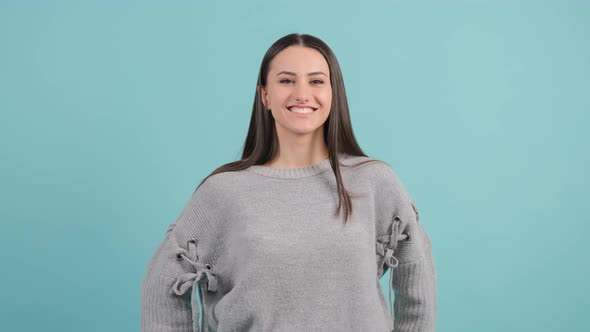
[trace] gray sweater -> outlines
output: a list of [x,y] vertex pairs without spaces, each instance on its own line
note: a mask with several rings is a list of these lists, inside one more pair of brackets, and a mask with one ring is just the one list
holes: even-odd
[[[195,191],[174,223],[170,225],[148,264],[141,287],[141,330],[146,332],[159,331],[346,331],[378,332],[400,331],[435,331],[437,282],[430,239],[419,220],[418,210],[393,169],[383,161],[340,153],[340,168],[345,187],[351,195],[353,211],[347,224],[343,224],[343,212],[336,217],[337,198],[336,181],[328,159],[302,168],[279,169],[257,165],[241,171],[220,173],[210,177]],[[379,279],[390,270],[389,300],[390,312]],[[370,159],[374,161],[360,166],[355,164]],[[392,289],[396,301],[391,303]]]

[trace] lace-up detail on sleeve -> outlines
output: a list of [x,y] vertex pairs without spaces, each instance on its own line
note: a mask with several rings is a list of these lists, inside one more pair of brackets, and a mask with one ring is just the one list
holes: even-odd
[[[181,296],[191,289],[191,298],[193,325],[194,332],[199,332],[198,322],[199,316],[199,301],[195,293],[202,290],[198,285],[202,282],[206,282],[207,290],[213,292],[217,290],[217,276],[211,272],[211,265],[200,262],[197,253],[197,240],[193,238],[187,242],[187,249],[180,248],[176,255],[176,259],[185,261],[192,267],[192,271],[179,275],[172,287],[175,294]],[[205,331],[206,323],[206,315],[204,315],[201,328],[201,331]],[[202,301],[202,292],[199,295]]]
[[376,249],[381,259],[379,265],[380,269],[386,264],[390,269],[389,296],[389,302],[391,310],[391,316],[394,320],[394,309],[392,301],[393,275],[393,269],[398,266],[399,262],[394,254],[398,244],[398,241],[407,239],[409,235],[401,233],[401,221],[400,217],[396,215],[391,224],[391,229],[389,234],[377,238],[376,245],[377,243]]

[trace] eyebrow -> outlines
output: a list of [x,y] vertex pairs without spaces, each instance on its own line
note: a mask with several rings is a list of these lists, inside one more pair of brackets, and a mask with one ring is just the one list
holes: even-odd
[[[317,75],[323,75],[327,77],[328,76],[324,73],[320,71],[315,71],[317,72],[311,72],[307,74],[308,76]],[[278,73],[277,76],[281,74],[285,74],[289,75],[296,76],[296,74],[292,72],[286,71],[282,71]]]

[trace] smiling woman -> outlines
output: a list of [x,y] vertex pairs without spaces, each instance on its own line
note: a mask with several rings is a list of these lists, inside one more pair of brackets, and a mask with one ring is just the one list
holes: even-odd
[[[304,140],[307,148],[327,156],[327,147],[323,141],[324,131],[323,125],[330,114],[332,99],[332,89],[329,78],[329,66],[323,55],[315,49],[301,46],[289,46],[276,55],[269,66],[268,79],[265,86],[259,86],[263,104],[266,109],[271,112],[276,124],[276,130],[281,146],[279,150],[279,156],[272,163],[275,167],[289,167],[290,160],[280,158],[282,149],[284,155],[292,155],[296,157],[298,153],[295,151],[285,151],[285,149],[293,150],[293,146],[302,146],[296,143]],[[301,150],[299,153],[310,153]],[[271,163],[267,163],[268,167]]]
[[[241,159],[221,166],[202,180],[174,224],[170,225],[148,265],[141,289],[142,299],[141,323],[142,331],[358,331],[434,331],[436,315],[436,275],[429,236],[419,222],[418,209],[395,172],[386,162],[364,155],[353,133],[342,75],[336,57],[328,46],[319,38],[304,34],[290,34],[276,41],[265,54],[260,68],[250,123]],[[388,269],[390,273],[390,314],[379,280]],[[204,316],[199,328],[200,303]],[[391,290],[395,290],[395,304],[391,303]]]

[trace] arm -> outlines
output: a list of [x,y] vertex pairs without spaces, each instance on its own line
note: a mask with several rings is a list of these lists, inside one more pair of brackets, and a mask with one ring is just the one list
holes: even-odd
[[169,238],[175,224],[171,224],[168,229],[164,238],[159,245],[149,262],[141,286],[141,332],[192,331],[192,327],[190,296],[177,296],[172,291],[175,281],[172,277],[162,274],[163,267],[168,259],[172,256]]
[[[201,246],[210,240],[208,236],[210,227],[196,202],[196,196],[193,196],[175,223],[170,225],[159,245],[148,264],[141,287],[141,332],[199,331],[199,296],[202,300],[201,289],[198,284],[204,281],[207,290],[212,291],[216,290],[217,279],[209,264],[205,264],[200,256],[206,247]],[[199,245],[199,255],[196,254]]]
[[417,208],[411,203],[413,213],[404,214],[406,220],[400,220],[399,233],[402,238],[406,235],[404,239],[398,241],[394,252],[399,264],[391,270],[391,286],[395,293],[395,301],[393,306],[394,316],[394,332],[426,332],[435,331],[436,313],[436,297],[437,287],[436,272],[432,254],[430,238],[423,227],[419,222],[419,216]]
[[[390,165],[384,163],[386,167],[379,167],[374,170],[378,180],[376,187],[377,211],[377,220],[376,224],[378,273],[379,278],[388,270],[390,271],[389,300],[393,325],[392,332],[433,332],[436,328],[437,277],[432,254],[430,238],[420,222],[418,210],[400,178]],[[395,292],[395,301],[392,305],[391,292]]]

